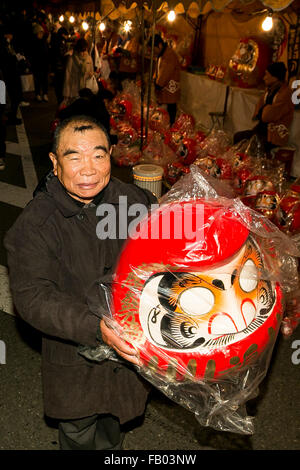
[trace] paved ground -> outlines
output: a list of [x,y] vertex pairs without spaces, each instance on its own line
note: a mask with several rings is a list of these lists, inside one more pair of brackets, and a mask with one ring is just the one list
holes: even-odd
[[[49,104],[32,102],[32,107],[22,109],[26,132],[22,134],[14,128],[8,128],[8,141],[18,145],[10,145],[7,169],[0,173],[0,339],[6,346],[6,363],[0,366],[0,450],[58,450],[56,423],[44,417],[41,390],[40,359],[40,338],[38,333],[12,314],[14,310],[8,295],[6,269],[6,256],[2,244],[4,234],[14,221],[24,206],[34,184],[49,168],[47,154],[50,142],[49,123],[54,114],[55,102],[51,91]],[[300,409],[299,404],[300,380],[300,366],[292,363],[292,345],[295,340],[300,340],[300,332],[299,327],[291,338],[285,339],[279,334],[267,376],[261,384],[258,398],[248,403],[248,412],[255,417],[255,433],[251,436],[246,436],[218,431],[200,426],[193,414],[166,398],[163,394],[156,390],[151,393],[145,417],[129,425],[123,446],[128,450],[261,450],[265,449],[278,450],[300,450]],[[126,180],[130,179],[130,172],[114,168],[114,174]]]

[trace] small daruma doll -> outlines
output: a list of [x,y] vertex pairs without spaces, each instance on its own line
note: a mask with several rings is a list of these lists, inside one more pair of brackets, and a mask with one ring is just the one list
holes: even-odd
[[165,204],[151,214],[139,227],[139,232],[129,239],[122,253],[116,270],[112,293],[114,318],[121,327],[126,340],[138,351],[142,364],[155,375],[177,382],[186,380],[201,381],[214,381],[237,374],[259,359],[268,348],[272,348],[279,328],[282,316],[282,294],[280,285],[266,276],[265,253],[259,242],[242,222],[241,217],[234,211],[215,200],[199,199]]

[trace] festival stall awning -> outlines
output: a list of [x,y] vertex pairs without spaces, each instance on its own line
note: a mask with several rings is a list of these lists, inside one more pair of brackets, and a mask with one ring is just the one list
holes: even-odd
[[[160,0],[137,0],[133,2],[132,0],[110,0],[116,7],[123,5],[128,9],[133,5],[141,7],[143,5],[147,5],[149,9],[153,6],[160,9],[163,4],[167,4],[169,8],[181,8],[187,11],[191,4],[196,4],[201,13],[208,3],[212,9],[217,11],[221,11],[231,3],[235,3],[230,0],[199,0],[196,2],[193,0],[181,0],[179,3],[178,0],[168,0],[167,2]],[[260,4],[263,4],[266,8],[270,8],[274,11],[279,11],[284,9],[288,7],[294,0],[261,0]],[[239,0],[239,3],[246,5],[250,5],[257,2],[250,0]]]
[[296,11],[300,9],[300,0],[228,0],[180,0],[170,0],[166,1],[160,0],[111,0],[85,1],[73,0],[69,1],[63,0],[51,0],[47,7],[51,6],[55,9],[75,12],[83,14],[87,12],[99,12],[101,16],[108,16],[113,20],[121,17],[129,17],[134,14],[135,9],[140,9],[143,5],[146,11],[150,11],[154,9],[158,11],[173,10],[178,14],[185,13],[192,18],[196,18],[201,14],[207,13],[211,10],[221,12],[228,8],[237,11],[251,11],[267,9],[275,11],[281,11],[287,9],[290,5],[292,10]]

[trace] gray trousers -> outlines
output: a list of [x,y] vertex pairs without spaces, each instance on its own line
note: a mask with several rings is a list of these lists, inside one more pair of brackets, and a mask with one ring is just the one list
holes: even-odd
[[118,419],[110,415],[94,415],[92,416],[80,419],[61,421],[59,424],[59,442],[61,450],[120,450],[122,447],[122,437],[120,430],[120,424]]

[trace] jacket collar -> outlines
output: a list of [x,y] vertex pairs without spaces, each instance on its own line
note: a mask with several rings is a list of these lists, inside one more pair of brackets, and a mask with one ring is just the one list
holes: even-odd
[[85,204],[81,203],[73,198],[69,195],[64,187],[60,182],[57,177],[52,174],[52,177],[47,180],[46,185],[46,193],[51,197],[52,197],[57,207],[63,215],[65,217],[70,217],[74,216],[78,214],[84,209],[88,207],[94,207],[99,204],[104,202],[106,203],[117,204],[119,195],[116,187],[118,182],[119,181],[112,176],[108,184],[94,199],[90,204]]

